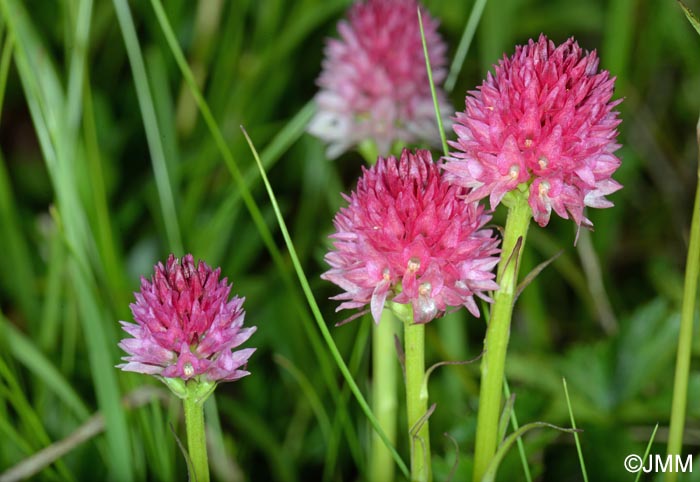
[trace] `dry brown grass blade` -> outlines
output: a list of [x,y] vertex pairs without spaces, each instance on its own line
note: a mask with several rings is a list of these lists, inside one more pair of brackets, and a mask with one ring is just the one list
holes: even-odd
[[[0,482],[15,482],[27,479],[35,475],[83,443],[102,433],[105,428],[105,421],[103,415],[97,412],[67,437],[48,446],[27,458],[0,474]],[[134,409],[144,405],[155,399],[167,402],[171,398],[168,392],[161,388],[153,386],[144,386],[133,391],[122,398],[122,405],[127,409]]]

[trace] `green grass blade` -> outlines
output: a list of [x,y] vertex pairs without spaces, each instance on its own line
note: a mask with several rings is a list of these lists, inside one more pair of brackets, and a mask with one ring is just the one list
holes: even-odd
[[315,415],[326,443],[330,440],[332,430],[330,420],[326,411],[313,385],[305,374],[288,359],[280,355],[275,354],[272,359],[292,376],[292,377],[300,387]]
[[489,467],[481,481],[482,482],[494,482],[500,464],[511,447],[516,440],[520,439],[523,435],[531,430],[538,428],[551,428],[562,432],[571,433],[576,433],[577,429],[571,429],[559,427],[545,422],[533,422],[523,426],[516,431],[510,434],[500,445],[495,455],[491,460]]
[[297,475],[296,461],[287,455],[278,441],[275,434],[271,433],[266,421],[244,404],[237,402],[231,398],[222,398],[219,404],[222,414],[229,419],[238,432],[247,434],[247,443],[260,449],[260,451],[267,455],[270,470],[274,475],[274,479],[283,482],[297,482],[299,479]]
[[29,244],[27,239],[23,232],[18,215],[19,211],[12,190],[10,177],[5,164],[4,157],[0,151],[0,230],[3,234],[0,244],[5,255],[5,269],[13,275],[7,278],[3,285],[18,302],[19,306],[32,322],[36,321],[38,316],[38,306],[35,299],[36,293],[35,289],[36,283],[32,259],[28,248]]
[[87,73],[83,88],[83,130],[85,146],[87,171],[90,179],[90,190],[92,194],[92,207],[94,214],[94,232],[103,270],[103,277],[106,281],[115,307],[120,317],[124,316],[130,300],[125,294],[129,292],[126,276],[125,265],[112,228],[105,176],[103,166],[103,158],[99,144],[93,101],[92,91]]
[[[43,425],[39,415],[34,410],[33,406],[27,398],[13,372],[1,357],[0,360],[0,398],[6,398],[14,408],[19,424],[25,433],[31,434],[31,438],[27,441],[35,448],[48,446],[52,442]],[[63,478],[67,480],[73,480],[64,463],[59,460],[56,464],[58,470]]]
[[444,129],[437,96],[432,74],[428,50],[424,32],[422,17],[420,7],[418,7],[417,12],[420,30],[425,63],[433,101],[437,124],[440,135],[443,152],[445,156],[449,155],[449,152]]
[[[160,1],[156,0],[150,0],[172,53],[188,85],[204,119],[214,139],[235,182],[240,190],[240,194],[256,225],[264,242],[277,262],[284,264],[280,253],[275,244],[271,234],[257,205],[245,183],[240,169],[235,161],[213,116],[197,85],[193,74],[182,52]],[[126,0],[114,0],[121,2]]]
[[331,370],[331,364],[327,354],[323,349],[321,340],[307,312],[304,308],[283,257],[275,242],[262,214],[253,197],[214,118],[210,109],[196,84],[192,71],[187,63],[161,4],[160,0],[152,0],[151,2],[167,42],[199,108],[205,122],[210,131],[219,150],[240,192],[241,197],[261,237],[292,296],[296,310],[301,318],[303,328],[308,337],[314,352],[318,359],[324,380],[336,401],[340,400],[340,391],[337,386],[334,375]]
[[39,350],[30,339],[6,320],[4,316],[0,315],[0,328],[12,355],[40,380],[47,387],[55,393],[73,412],[79,419],[84,420],[90,416],[89,410],[70,384],[53,364]]
[[108,342],[106,319],[102,310],[104,303],[99,299],[97,287],[90,266],[91,256],[95,251],[76,184],[76,163],[72,156],[76,151],[77,138],[68,135],[65,96],[48,52],[35,31],[21,3],[16,0],[0,0],[4,17],[11,20],[8,25],[16,41],[15,60],[25,96],[57,199],[57,219],[61,226],[71,258],[67,264],[75,292],[81,294],[77,298],[82,326],[87,348],[89,367],[100,410],[105,416],[108,453],[106,464],[115,478],[126,482],[133,480],[133,471],[130,441],[125,416],[119,404],[120,394],[113,365],[116,347]]
[[40,322],[37,335],[37,343],[41,351],[45,353],[53,353],[59,350],[58,346],[60,339],[57,334],[63,329],[65,334],[65,325],[61,326],[62,295],[64,291],[66,250],[62,237],[54,224],[47,235],[48,253],[48,263],[46,274],[44,293]]
[[601,49],[601,59],[604,59],[604,67],[616,75],[618,85],[626,84],[629,74],[629,61],[632,57],[631,55],[635,34],[634,23],[628,20],[634,17],[636,9],[638,8],[636,0],[613,0],[607,4],[607,24],[605,30],[607,34],[603,38],[603,43]]
[[509,55],[513,50],[513,46],[517,33],[517,29],[522,19],[516,15],[516,2],[491,2],[484,7],[479,24],[478,37],[475,45],[478,49],[478,55],[481,66],[481,71],[484,76],[505,53]]
[[309,284],[298,257],[280,210],[273,191],[261,162],[260,158],[251,140],[244,130],[244,133],[259,169],[271,202],[300,283],[321,333],[336,363],[358,402],[362,410],[374,428],[391,452],[394,459],[404,475],[409,476],[408,468],[381,428],[376,418],[372,413],[370,407],[359,389],[339,351],[329,331],[314,297]]
[[12,35],[7,35],[3,43],[2,52],[0,59],[0,115],[2,114],[7,83],[7,79],[11,62],[14,45],[14,41]]
[[690,9],[682,0],[677,0],[686,17],[691,24],[700,36],[700,20]]
[[456,84],[457,78],[461,70],[469,49],[486,4],[488,0],[475,0],[469,18],[467,22],[448,74],[445,84],[445,88],[447,92],[452,92]]
[[116,379],[117,371],[114,367],[115,356],[113,355],[115,348],[104,329],[105,316],[97,300],[94,281],[83,271],[78,262],[69,263],[69,269],[75,290],[78,294],[78,305],[83,331],[88,344],[88,353],[100,410],[105,417],[107,438],[109,446],[109,458],[108,462],[111,473],[119,480],[132,481],[135,468],[132,464],[131,445],[125,415],[120,403],[121,395]]
[[142,115],[155,175],[156,184],[161,204],[163,219],[171,249],[177,253],[184,253],[178,221],[171,177],[169,171],[155,109],[154,102],[149,85],[143,58],[130,9],[127,0],[113,0],[114,5],[120,27],[131,66],[138,99]]
[[72,42],[73,46],[71,50],[73,54],[70,61],[70,65],[67,98],[67,108],[68,128],[73,134],[77,129],[80,121],[82,108],[82,88],[84,77],[88,43],[93,5],[93,0],[82,0],[79,5],[78,14],[75,29],[75,36]]
[[635,482],[639,481],[642,473],[645,471],[640,469],[644,467],[653,443],[656,434],[659,426],[659,424],[657,423],[652,433],[649,441],[647,445],[643,456],[642,463],[639,470],[637,471],[637,475],[635,478]]
[[[5,441],[10,442],[15,450],[29,456],[33,451],[32,445],[23,437],[13,425],[8,418],[0,417],[0,433]],[[3,393],[2,387],[0,387],[0,400],[5,393]],[[4,472],[0,473],[0,477],[4,476]]]
[[[524,444],[521,437],[516,440],[519,455],[525,476],[527,482],[532,482],[532,477],[524,447]],[[514,432],[518,431],[520,427],[514,407],[513,408],[510,413],[510,421],[513,428]],[[504,378],[504,391],[506,400],[512,397],[507,379]]]
[[[335,412],[333,436],[329,442],[324,465],[324,481],[332,479],[332,470],[335,466],[338,454],[338,449],[340,442],[340,431],[336,427],[342,427],[344,423],[349,423],[346,407],[351,394],[348,385],[344,385],[342,392],[340,402],[335,405]],[[367,323],[361,323],[358,330],[352,352],[350,356],[349,366],[351,373],[357,373],[365,351],[367,346],[371,328],[373,324],[367,320]],[[347,442],[354,460],[361,475],[365,467],[365,461],[361,454],[361,448],[356,439],[348,437]]]
[[[282,127],[260,154],[264,167],[268,170],[272,168],[286,151],[304,134],[307,125],[315,112],[315,105],[314,101],[309,101]],[[237,208],[241,195],[241,189],[234,189],[218,207],[210,222],[200,231],[200,235],[193,240],[194,250],[198,252],[205,250],[212,250],[212,239],[231,225],[231,221]],[[252,190],[260,180],[256,166],[252,166],[244,173],[244,181],[248,190]],[[223,242],[213,251],[219,251],[223,249]],[[213,253],[213,258],[217,257],[218,253]]]
[[[208,444],[210,448],[209,461],[211,469],[214,474],[218,465],[217,461],[229,457],[226,453],[222,428],[219,413],[219,405],[215,392],[207,400],[204,405],[205,419]],[[233,478],[233,474],[227,474],[230,476]]]
[[[588,482],[588,477],[584,459],[583,456],[579,438],[577,432],[574,432],[574,437],[578,455],[581,469],[583,477],[585,482]],[[565,378],[562,378],[563,385],[569,414],[571,423],[573,429],[577,429],[568,391],[567,383]]]

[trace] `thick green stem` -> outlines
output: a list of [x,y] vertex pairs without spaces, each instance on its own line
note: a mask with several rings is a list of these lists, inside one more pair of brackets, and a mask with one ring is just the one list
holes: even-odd
[[204,402],[192,393],[183,400],[184,407],[187,438],[189,455],[191,462],[190,480],[194,482],[209,482],[209,472],[205,431],[203,406]]
[[[398,365],[394,340],[396,329],[396,317],[392,311],[385,309],[382,313],[380,323],[374,326],[372,337],[373,376],[372,405],[372,410],[390,442],[394,445],[396,440],[397,379]],[[395,464],[391,453],[377,433],[373,431],[370,456],[369,473],[369,481],[374,482],[382,482],[394,480]]]
[[[693,322],[700,270],[700,164],[698,170],[698,184],[696,191],[687,260],[681,314],[681,320],[678,344],[670,426],[667,453],[674,455],[681,455],[684,427],[686,414],[687,396],[693,333]],[[665,481],[670,482],[677,480],[678,474],[672,470],[665,474]],[[700,120],[698,126],[698,143],[700,147]]]
[[518,268],[531,216],[531,211],[525,194],[517,191],[510,195],[508,216],[505,229],[497,275],[497,281],[500,287],[495,293],[485,340],[485,352],[481,366],[481,382],[475,446],[474,471],[473,481],[477,482],[482,479],[497,449],[504,374],[506,355],[510,332],[510,326],[518,275]]
[[426,416],[428,409],[428,394],[427,387],[424,383],[425,377],[425,361],[424,357],[425,337],[425,324],[414,324],[410,308],[404,318],[405,365],[407,417],[410,443],[411,465],[411,482],[430,482],[432,478],[429,431],[429,425]]

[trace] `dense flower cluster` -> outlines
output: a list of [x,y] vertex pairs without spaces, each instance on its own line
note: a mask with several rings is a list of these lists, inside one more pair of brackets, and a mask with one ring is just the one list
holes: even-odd
[[455,149],[445,166],[449,180],[472,190],[465,199],[473,201],[489,196],[492,209],[499,203],[505,194],[523,183],[529,186],[529,203],[535,220],[542,226],[548,224],[552,210],[565,219],[571,218],[579,225],[590,227],[591,223],[584,215],[585,206],[603,208],[613,206],[605,197],[622,187],[610,177],[621,163],[614,153],[620,146],[616,142],[619,113],[613,110],[620,100],[611,101],[615,79],[606,71],[598,71],[598,59],[595,52],[584,52],[572,38],[557,47],[542,34],[537,42],[530,40],[527,45],[518,47],[511,58],[504,58],[481,86],[467,95],[465,111],[457,114],[454,128],[459,140],[450,143]]
[[[393,143],[429,142],[439,146],[439,140],[417,15],[418,3],[414,0],[369,0],[356,3],[350,9],[347,20],[342,20],[338,25],[339,39],[328,40],[322,72],[318,80],[321,89],[316,98],[317,111],[308,128],[309,132],[328,143],[328,157],[334,158],[354,146],[368,140],[374,141],[381,156],[389,153]],[[438,22],[421,8],[424,29],[434,81],[443,113],[452,111],[439,87],[446,76],[446,46],[437,31]]]
[[448,306],[464,306],[475,316],[480,316],[473,296],[488,299],[485,291],[498,289],[491,269],[497,264],[498,242],[491,230],[481,229],[490,218],[479,204],[464,202],[465,189],[446,183],[428,150],[419,150],[414,154],[404,148],[399,161],[395,157],[379,158],[376,165],[364,171],[354,192],[345,197],[349,205],[338,212],[334,220],[336,231],[332,236],[334,248],[325,258],[331,268],[322,277],[340,286],[345,292],[332,299],[343,300],[338,309],[361,308],[369,304],[373,319],[378,322],[385,303],[388,299],[398,303],[412,305],[415,322],[426,323],[444,312]]
[[257,327],[243,328],[244,314],[242,307],[243,299],[236,296],[228,300],[231,288],[226,279],[219,280],[220,269],[213,270],[201,260],[196,267],[191,253],[179,260],[170,254],[165,267],[158,263],[151,281],[141,278],[141,291],[135,294],[136,302],[130,305],[136,324],[121,322],[124,330],[134,338],[124,338],[119,345],[129,356],[122,358],[126,363],[117,366],[123,370],[185,380],[202,376],[204,381],[212,382],[236,380],[249,374],[244,367],[255,349],[251,348],[233,351],[253,334]]

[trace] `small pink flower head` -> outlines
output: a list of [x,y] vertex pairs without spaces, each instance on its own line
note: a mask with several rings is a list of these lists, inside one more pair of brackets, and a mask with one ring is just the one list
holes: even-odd
[[542,226],[548,224],[552,210],[565,219],[572,218],[578,226],[592,227],[591,222],[584,215],[584,206],[604,208],[614,205],[604,197],[623,187],[610,177],[621,163],[614,153],[620,146],[617,141],[618,112],[613,110],[622,100],[611,101],[615,79],[605,70],[599,72],[596,52],[584,52],[572,38],[557,47],[542,34],[537,42],[530,40],[526,46],[518,46],[512,58],[504,58],[481,86],[467,95],[465,112],[456,113],[454,128],[459,140],[450,143],[455,149],[445,166],[450,181],[472,189],[466,200],[477,200],[488,196],[493,210],[505,194],[525,182],[529,187],[529,203],[535,220]]
[[[347,18],[338,24],[339,39],[330,39],[327,44],[322,72],[317,82],[321,89],[316,98],[317,111],[308,128],[309,132],[328,143],[327,156],[334,158],[363,141],[374,141],[381,156],[388,154],[394,142],[412,143],[424,141],[438,145],[440,141],[425,63],[417,14],[418,4],[416,0],[366,0],[353,4]],[[434,81],[443,113],[452,111],[439,86],[446,77],[446,46],[438,32],[438,22],[421,8],[424,29]]]
[[130,305],[136,324],[121,321],[123,329],[133,337],[123,339],[118,345],[129,355],[123,358],[126,363],[117,366],[123,370],[154,375],[167,379],[176,378],[186,381],[195,378],[207,382],[233,381],[249,374],[244,368],[255,349],[251,348],[233,351],[255,332],[256,327],[243,328],[244,314],[242,307],[243,299],[236,296],[228,300],[231,288],[226,279],[219,280],[220,269],[213,270],[201,260],[196,266],[190,253],[180,260],[170,254],[165,267],[159,262],[155,267],[155,272],[150,282],[142,276],[140,292],[135,293],[136,302]]
[[497,289],[492,269],[497,264],[498,242],[491,230],[481,229],[490,218],[477,203],[467,203],[462,199],[466,191],[444,181],[428,150],[417,150],[415,154],[404,149],[399,160],[394,157],[379,158],[377,164],[363,172],[355,192],[345,198],[350,204],[339,211],[334,220],[337,232],[331,236],[335,249],[324,257],[332,268],[321,277],[340,286],[345,292],[333,298],[344,301],[337,309],[361,308],[369,304],[374,321],[378,323],[386,300],[412,305],[415,323],[426,323],[444,312],[448,306],[465,306],[475,317],[480,315],[473,296],[490,301],[484,292]]

